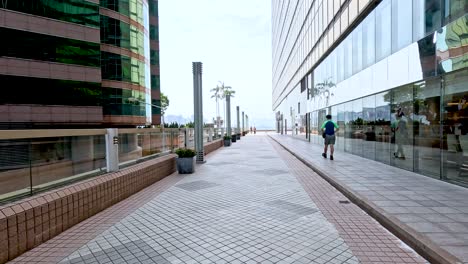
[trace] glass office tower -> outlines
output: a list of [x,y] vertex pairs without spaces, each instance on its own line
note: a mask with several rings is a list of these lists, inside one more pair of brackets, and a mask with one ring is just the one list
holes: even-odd
[[[323,144],[318,128],[327,114],[331,114],[341,127],[338,134],[336,147],[340,150],[439,179],[468,185],[468,0],[426,0],[338,1],[313,0],[300,2],[296,9],[286,1],[273,1],[273,108],[276,112],[278,132],[306,138],[312,143]],[[397,124],[404,128],[396,131],[392,128]]]
[[[0,123],[2,128],[77,127],[129,127],[152,124],[151,106],[152,92],[152,71],[156,72],[159,79],[159,59],[150,48],[156,45],[150,41],[150,23],[155,24],[157,33],[157,0],[138,0],[17,0],[0,2],[0,32],[3,36],[0,46],[0,81],[4,91],[0,99]],[[159,81],[153,85],[159,90]]]

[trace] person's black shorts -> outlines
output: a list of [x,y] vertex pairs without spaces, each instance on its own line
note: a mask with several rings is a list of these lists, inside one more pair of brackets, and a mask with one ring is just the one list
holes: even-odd
[[336,139],[335,135],[326,135],[325,139],[324,140],[324,144],[327,145],[334,145],[336,140]]

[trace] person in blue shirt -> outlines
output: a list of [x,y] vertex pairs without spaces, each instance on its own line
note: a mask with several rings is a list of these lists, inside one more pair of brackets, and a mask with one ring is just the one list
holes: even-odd
[[333,121],[331,119],[331,115],[326,116],[327,120],[322,124],[321,128],[324,134],[324,151],[321,155],[325,158],[327,158],[327,153],[328,147],[330,144],[330,160],[334,160],[333,153],[334,155],[334,145],[336,140],[335,133],[339,130],[339,126]]

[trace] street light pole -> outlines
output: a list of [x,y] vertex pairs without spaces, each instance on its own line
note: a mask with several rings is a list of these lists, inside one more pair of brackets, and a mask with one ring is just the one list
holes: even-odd
[[196,163],[205,163],[204,155],[203,136],[203,117],[202,94],[202,62],[193,62],[192,65],[193,74],[194,96],[194,112],[195,134],[195,141]]

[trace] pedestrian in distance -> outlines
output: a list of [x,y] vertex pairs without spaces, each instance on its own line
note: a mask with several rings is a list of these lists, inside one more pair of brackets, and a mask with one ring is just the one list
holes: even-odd
[[394,158],[399,159],[405,160],[405,157],[403,145],[406,144],[409,135],[408,134],[407,124],[406,119],[404,113],[400,110],[399,109],[395,115],[395,120],[391,125],[391,129],[394,134],[394,143],[396,144],[397,148],[395,152],[393,154]]
[[253,129],[254,128],[250,127],[250,133],[252,133]]
[[254,133],[255,135],[256,133],[256,129],[255,125],[253,129]]
[[333,121],[332,120],[331,121],[332,117],[331,115],[327,115],[326,118],[327,120],[322,124],[321,128],[323,133],[322,136],[324,139],[324,152],[322,153],[322,157],[327,158],[327,154],[328,146],[330,146],[330,160],[334,160],[334,155],[333,157],[334,151],[334,146],[336,139],[335,133],[339,130],[339,126]]

